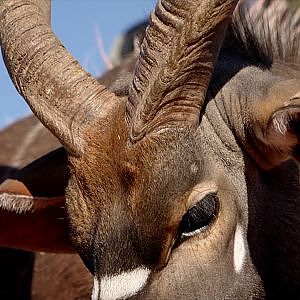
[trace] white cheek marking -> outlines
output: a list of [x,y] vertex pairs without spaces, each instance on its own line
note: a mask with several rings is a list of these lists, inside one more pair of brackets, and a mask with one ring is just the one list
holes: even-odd
[[92,300],[98,300],[99,298],[99,280],[98,282],[97,278],[94,277],[94,281],[92,295]]
[[234,268],[237,274],[238,273],[242,270],[246,254],[245,245],[245,241],[243,235],[243,231],[240,225],[238,223],[237,225],[234,240]]
[[114,276],[106,276],[101,279],[100,288],[100,300],[112,300],[123,299],[132,296],[144,287],[147,281],[148,277],[150,273],[150,270],[144,267],[140,267],[128,272],[124,272],[118,275]]
[[190,168],[191,169],[191,173],[192,173],[196,174],[198,170],[198,167],[196,163],[193,163]]

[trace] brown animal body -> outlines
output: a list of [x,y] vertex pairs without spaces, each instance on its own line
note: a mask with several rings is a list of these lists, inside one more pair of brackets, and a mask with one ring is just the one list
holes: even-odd
[[[300,226],[299,171],[300,63],[298,17],[285,8],[271,21],[268,8],[264,8],[254,21],[249,20],[245,12],[237,13],[232,22],[231,17],[238,2],[232,0],[192,1],[160,0],[151,18],[132,77],[124,90],[113,93],[86,74],[55,39],[49,27],[49,2],[36,0],[18,1],[5,0],[0,5],[1,42],[7,67],[15,84],[41,122],[56,136],[66,149],[53,152],[9,176],[10,167],[19,168],[28,163],[21,152],[16,153],[12,162],[8,156],[3,158],[7,180],[1,184],[0,204],[1,210],[0,245],[33,251],[68,252],[76,251],[94,277],[92,299],[278,299],[297,299],[300,293]],[[37,299],[83,299],[89,297],[90,277],[75,255],[65,259],[67,254],[37,255],[35,275],[33,279],[33,296]],[[35,125],[24,145],[29,145],[33,136],[38,137],[44,130]],[[37,157],[58,144],[54,141],[36,152]],[[49,289],[42,296],[34,286],[48,285]],[[68,290],[60,290],[69,273]],[[10,133],[12,127],[2,134],[2,143]],[[269,28],[280,19],[281,28]],[[19,234],[15,234],[17,224],[21,224]],[[52,237],[45,240],[46,233]]]

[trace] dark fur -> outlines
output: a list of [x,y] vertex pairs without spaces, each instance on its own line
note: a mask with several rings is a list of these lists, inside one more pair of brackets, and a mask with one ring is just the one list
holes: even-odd
[[[274,29],[274,26],[270,25],[269,17],[262,11],[256,16],[250,16],[248,10],[241,6],[235,14],[233,21],[229,29],[221,51],[221,59],[223,55],[231,55],[236,58],[240,57],[251,64],[260,66],[266,68],[270,68],[274,62],[299,63],[300,59],[299,26],[299,21],[295,20],[295,14],[287,6],[285,11],[280,13],[284,16],[281,18],[277,18],[277,25]],[[268,5],[261,8],[264,10],[268,9]]]

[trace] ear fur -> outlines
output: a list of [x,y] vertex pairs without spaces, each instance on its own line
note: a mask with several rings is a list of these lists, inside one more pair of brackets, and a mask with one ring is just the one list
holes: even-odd
[[269,168],[280,164],[284,161],[292,157],[300,162],[300,84],[299,80],[288,80],[271,89],[271,90],[267,100],[257,104],[254,109],[254,114],[256,118],[254,128],[255,135],[258,140],[260,154],[265,162],[261,162],[264,168]]
[[0,186],[0,246],[15,248],[32,251],[55,252],[74,252],[69,241],[68,231],[64,208],[64,189],[67,183],[68,176],[67,171],[67,156],[65,150],[58,149],[42,157],[14,174],[13,178],[5,180]]

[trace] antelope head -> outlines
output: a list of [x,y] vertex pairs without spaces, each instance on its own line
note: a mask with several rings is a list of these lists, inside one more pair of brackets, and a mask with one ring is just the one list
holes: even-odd
[[[59,150],[46,159],[30,166],[19,177],[2,185],[1,201],[7,224],[15,217],[14,210],[24,214],[24,228],[38,236],[30,243],[21,236],[17,242],[18,247],[32,250],[61,251],[77,251],[94,277],[93,299],[141,298],[146,299],[242,299],[259,295],[261,287],[260,279],[250,257],[247,236],[248,217],[247,213],[248,193],[245,173],[244,153],[228,125],[212,107],[205,116],[212,95],[207,92],[221,46],[237,0],[160,0],[151,16],[127,97],[118,97],[84,71],[55,37],[49,25],[50,5],[49,0],[3,0],[0,6],[1,43],[6,66],[16,87],[41,122],[60,140],[66,151]],[[40,235],[45,236],[44,229],[36,228],[27,222],[33,217],[44,220],[49,216],[48,209],[64,216],[66,223],[52,222],[57,231],[46,241]],[[270,134],[269,144],[276,139],[278,121],[270,116],[280,105],[279,99],[265,115],[253,118],[260,130]],[[55,161],[67,161],[68,168],[57,171]],[[1,243],[7,246],[14,244],[7,237]],[[54,210],[58,206],[65,206],[65,210]],[[288,120],[281,114],[278,120]],[[218,76],[222,67],[213,75]],[[214,114],[218,121],[211,121]],[[297,93],[294,87],[291,96]],[[51,174],[56,170],[56,177]]]

